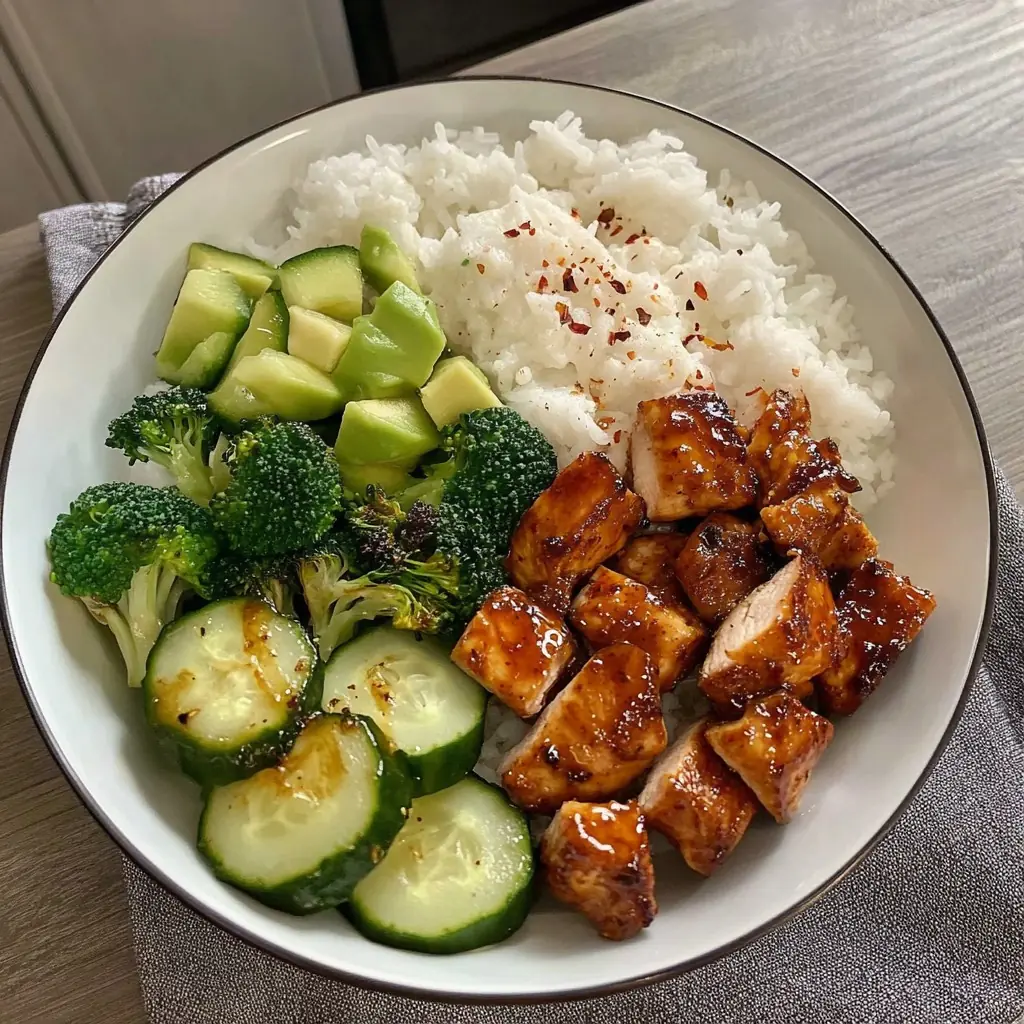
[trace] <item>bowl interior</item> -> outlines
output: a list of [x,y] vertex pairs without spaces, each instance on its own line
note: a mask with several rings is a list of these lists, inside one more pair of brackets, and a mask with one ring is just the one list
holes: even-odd
[[[453,80],[368,95],[299,118],[234,149],[197,172],[142,218],[110,252],[60,320],[29,388],[11,446],[2,514],[3,585],[16,664],[44,732],[77,789],[119,842],[165,884],[216,920],[272,951],[304,964],[370,983],[458,998],[548,997],[614,986],[700,960],[730,947],[807,900],[847,866],[893,816],[925,771],[957,709],[983,626],[989,575],[991,509],[985,458],[971,406],[936,328],[910,288],[876,245],[828,198],[771,156],[711,124],[640,98],[580,86],[517,80]],[[312,158],[360,146],[367,132],[387,141],[417,142],[439,120],[450,126],[483,125],[520,136],[532,118],[553,118],[567,108],[582,116],[588,132],[623,140],[656,127],[678,134],[710,173],[726,166],[783,205],[785,222],[801,232],[819,265],[853,301],[877,362],[895,381],[897,486],[869,516],[885,557],[938,597],[938,609],[923,636],[857,717],[840,724],[832,747],[816,771],[798,818],[785,829],[759,823],[716,877],[698,884],[675,854],[658,859],[659,917],[642,937],[621,945],[600,940],[580,916],[543,902],[518,934],[502,945],[451,958],[430,958],[364,942],[335,912],[300,920],[270,911],[214,880],[193,847],[200,801],[192,785],[160,763],[147,734],[136,693],[126,690],[115,648],[76,603],[61,598],[48,582],[44,540],[53,519],[85,485],[126,474],[125,461],[103,447],[106,425],[154,375],[152,356],[182,276],[182,252],[196,238],[234,248],[280,214],[283,192]]]

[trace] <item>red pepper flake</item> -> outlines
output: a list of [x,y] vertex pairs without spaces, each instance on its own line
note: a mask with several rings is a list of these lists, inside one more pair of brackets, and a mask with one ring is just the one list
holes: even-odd
[[614,237],[623,231],[623,226],[619,223],[610,233],[610,237]]
[[600,308],[601,304],[601,300],[597,297],[596,296],[593,300],[595,307],[596,308]]
[[609,207],[601,210],[597,218],[598,222],[604,225],[609,225],[616,216],[614,208]]
[[659,286],[658,282],[654,282],[653,287],[654,290],[657,290]]
[[639,233],[634,233],[629,236],[625,241],[625,245],[630,245],[637,241],[641,236]]
[[591,326],[585,323],[573,321],[570,320],[568,324],[569,328],[573,333],[578,334],[585,335],[591,330]]
[[528,232],[530,236],[534,236],[536,233],[536,229],[535,229],[531,227]]
[[610,316],[614,316],[616,311],[614,307],[607,307],[605,310],[606,314]]
[[600,417],[596,420],[597,425],[603,429],[607,430],[615,422],[614,417],[606,416]]
[[620,443],[622,435],[622,430],[616,430],[613,435],[613,443],[617,444]]
[[695,322],[694,325],[694,331],[699,332],[700,330],[700,326],[699,322]]
[[556,302],[555,307],[557,313],[558,313],[561,325],[571,322],[571,318],[567,304],[562,302]]
[[734,350],[734,346],[731,342],[727,340],[723,342],[717,342],[702,335],[697,335],[698,339],[709,348],[718,351]]
[[684,346],[688,346],[692,341],[700,337],[699,335],[691,333],[686,336],[683,340]]
[[632,350],[626,352],[628,359],[632,360],[636,360],[636,352]]
[[604,385],[605,381],[602,379],[590,378],[590,383],[595,384],[599,386]]
[[531,226],[531,222],[527,220],[520,224],[519,227],[520,230],[529,230]]
[[751,397],[764,389],[760,386],[758,386],[744,394],[748,397]]
[[637,307],[636,311],[638,320],[642,326],[646,326],[651,320],[651,314],[641,307]]
[[650,238],[645,236],[644,238],[643,236],[643,243],[649,245],[651,241],[651,239]]
[[703,380],[703,374],[701,370],[697,369],[694,376],[696,380]]
[[577,208],[571,208],[571,215],[574,219],[579,220],[580,216],[579,212]]
[[559,257],[557,261],[558,266],[563,267],[565,266],[566,262],[565,257]]
[[628,340],[631,336],[631,332],[628,330],[618,330],[620,331],[611,332],[609,336],[609,343],[613,344],[617,342]]
[[725,201],[728,208],[732,209],[734,205],[734,200],[732,196],[728,196]]
[[703,301],[707,301],[707,291],[703,283],[699,281],[696,281],[693,286],[695,294]]
[[485,266],[480,263],[476,263],[476,267],[478,271],[481,275],[485,273]]
[[550,264],[549,263],[545,258],[543,261],[542,259],[542,267],[544,268],[548,268]]
[[799,377],[801,372],[799,368],[793,368],[792,367],[791,372],[794,377]]
[[562,284],[563,290],[573,293],[577,293],[578,289],[571,269],[566,269],[563,274]]
[[614,280],[610,280],[610,284],[615,291],[620,294],[626,294],[626,287],[620,281],[612,279]]
[[538,292],[544,292],[548,287],[549,282],[546,276],[541,275],[538,281]]
[[512,228],[504,232],[504,237],[511,238],[518,237],[520,233],[518,229]]
[[687,311],[695,311],[695,306],[692,300],[687,299],[685,306]]

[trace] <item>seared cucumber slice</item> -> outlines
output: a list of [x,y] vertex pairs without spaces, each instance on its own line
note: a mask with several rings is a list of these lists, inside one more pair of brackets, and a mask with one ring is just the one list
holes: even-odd
[[202,785],[217,785],[240,779],[276,761],[292,741],[303,717],[318,707],[321,698],[322,669],[313,646],[299,623],[272,610],[268,604],[250,597],[215,601],[166,626],[149,658],[143,689],[147,719],[167,749],[176,757],[183,771]]
[[411,802],[412,782],[403,763],[392,755],[372,722],[346,715],[329,714],[312,719],[302,730],[288,755],[275,767],[208,793],[199,826],[198,846],[218,877],[268,905],[293,914],[308,914],[334,906],[348,898],[356,884],[377,864],[404,823]]
[[204,243],[192,243],[189,249],[188,262],[188,269],[210,269],[230,272],[251,299],[258,299],[275,283],[277,276],[277,269],[273,265],[259,259]]
[[363,288],[358,249],[348,246],[335,246],[312,250],[294,257],[282,264],[278,271],[281,291],[289,307],[296,306],[317,311],[338,320],[350,322],[362,312]]
[[236,345],[227,368],[229,372],[241,359],[251,355],[256,355],[264,349],[269,348],[282,352],[286,351],[289,326],[289,314],[284,300],[279,291],[268,291],[256,301],[248,326]]
[[379,626],[337,649],[325,669],[323,707],[330,712],[344,708],[372,719],[395,747],[402,751],[419,783],[419,793],[429,793],[450,786],[468,773],[478,760],[482,743],[487,692],[450,661],[450,650],[437,640],[387,626]]
[[194,349],[213,334],[224,332],[237,339],[245,329],[252,311],[252,301],[230,273],[218,270],[192,269],[186,275],[177,298],[157,356],[158,374],[165,379],[179,369]]
[[501,941],[520,928],[531,906],[534,862],[527,821],[499,789],[470,776],[447,789],[414,800],[409,818],[379,865],[357,885],[343,912],[366,937],[387,945],[430,953],[456,953]]

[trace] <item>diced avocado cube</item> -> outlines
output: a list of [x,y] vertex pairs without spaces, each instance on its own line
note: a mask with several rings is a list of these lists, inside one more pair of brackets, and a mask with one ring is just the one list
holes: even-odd
[[388,399],[373,399],[349,402],[345,407],[335,449],[339,463],[358,464],[413,462],[439,444],[440,436],[419,400],[414,397]]
[[359,252],[361,267],[366,280],[379,293],[383,293],[394,281],[399,281],[418,294],[421,290],[412,263],[385,229],[368,225],[362,229]]
[[273,285],[277,278],[277,268],[267,262],[239,253],[222,249],[205,243],[192,243],[189,249],[188,260],[188,269],[210,269],[230,272],[251,299],[258,299]]
[[252,301],[232,275],[226,271],[203,269],[194,269],[187,272],[178,295],[157,356],[158,371],[160,376],[168,380],[168,375],[180,368],[195,347],[212,335],[223,332],[237,339],[245,329],[252,311]]
[[351,335],[332,374],[333,379],[347,400],[373,398],[389,398],[413,393],[416,386],[407,379],[405,352],[393,339],[378,328],[369,316],[359,316],[353,323]]
[[316,249],[296,256],[282,264],[278,271],[281,291],[289,307],[296,306],[322,313],[335,319],[350,322],[362,313],[363,287],[358,250],[350,246],[335,246]]
[[285,420],[312,421],[324,419],[338,412],[343,404],[342,396],[328,375],[302,360],[268,347],[256,355],[245,357],[226,375],[209,400],[214,409],[227,419],[234,421],[267,415],[275,415]]
[[288,353],[302,359],[329,374],[334,370],[348,342],[352,331],[351,327],[323,314],[298,307],[290,307],[289,312],[290,320],[287,347]]
[[373,463],[364,465],[355,463],[339,463],[343,487],[359,496],[364,495],[368,486],[373,485],[382,489],[390,495],[397,495],[415,483],[414,478],[409,474],[409,470],[413,466],[400,463]]
[[169,373],[163,378],[170,383],[207,390],[215,386],[229,362],[236,343],[235,335],[225,332],[217,332],[206,339],[194,348],[180,368]]
[[430,379],[421,390],[420,397],[425,409],[439,429],[454,422],[465,412],[502,405],[500,401],[490,388],[485,375],[465,356],[454,356],[438,362]]
[[236,345],[228,366],[228,371],[244,357],[257,354],[265,348],[271,348],[284,353],[287,349],[287,343],[289,320],[288,310],[282,295],[277,291],[268,291],[257,300],[248,326]]
[[416,387],[422,386],[429,378],[434,365],[446,346],[446,338],[440,327],[435,305],[431,300],[411,290],[400,281],[396,281],[379,297],[370,318],[375,326],[388,335],[403,352],[405,371],[404,375]]

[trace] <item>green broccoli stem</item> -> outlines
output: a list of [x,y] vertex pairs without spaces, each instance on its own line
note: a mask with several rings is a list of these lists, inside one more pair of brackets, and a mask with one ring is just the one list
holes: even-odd
[[128,686],[139,687],[145,675],[149,655],[164,626],[175,618],[187,588],[186,583],[172,570],[158,564],[145,566],[136,571],[130,585],[116,605],[101,602],[89,597],[80,598],[95,619],[110,629],[118,645],[126,666]]
[[166,457],[156,453],[151,457],[152,461],[162,464],[173,476],[179,490],[198,504],[206,506],[215,492],[211,478],[211,473],[203,458],[202,446],[186,443],[172,442],[169,446],[170,450]]
[[208,462],[209,468],[209,476],[212,492],[217,493],[224,490],[231,481],[231,472],[225,457],[231,446],[231,439],[227,434],[221,433],[218,438],[210,454]]

